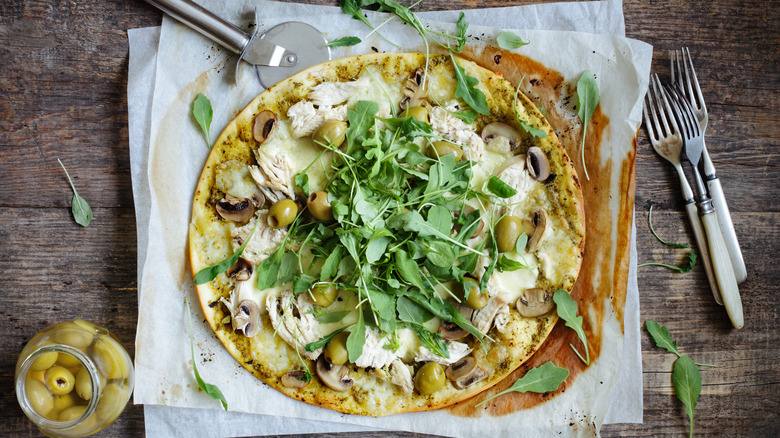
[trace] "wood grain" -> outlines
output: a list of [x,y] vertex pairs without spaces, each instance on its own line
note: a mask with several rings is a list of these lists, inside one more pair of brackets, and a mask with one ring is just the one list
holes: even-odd
[[[0,436],[41,436],[19,409],[13,389],[14,365],[21,348],[34,334],[53,323],[83,316],[112,330],[132,352],[137,320],[135,227],[128,154],[126,85],[127,29],[160,24],[161,14],[143,1],[66,2],[53,0],[0,0],[0,231],[0,258],[4,263],[0,283],[5,305],[0,312],[0,386]],[[624,0],[626,35],[654,45],[653,71],[664,77],[669,75],[668,52],[684,44],[691,49],[711,118],[706,140],[726,193],[748,268],[748,280],[740,286],[747,323],[742,331],[731,330],[723,309],[713,302],[701,265],[685,275],[654,267],[639,268],[641,320],[656,320],[668,327],[683,353],[718,367],[702,369],[703,389],[695,415],[698,436],[780,436],[780,275],[775,258],[780,249],[780,161],[776,147],[780,134],[780,111],[777,100],[780,83],[780,10],[773,0],[658,1]],[[687,253],[663,246],[652,237],[646,224],[647,210],[653,205],[655,227],[667,240],[693,242],[671,166],[655,155],[641,131],[637,147],[636,210],[639,262],[683,263]],[[687,418],[670,385],[673,356],[655,347],[643,330],[644,425],[605,425],[603,436],[681,436],[687,432]],[[87,229],[73,223],[69,208],[72,193],[55,159],[60,158],[67,166],[81,195],[90,201],[96,218]],[[144,436],[143,409],[132,404],[113,425],[97,436]],[[462,9],[532,3],[520,1],[430,0],[419,6],[423,10]],[[407,433],[371,433],[340,436],[421,436]],[[336,4],[325,0],[309,3]]]

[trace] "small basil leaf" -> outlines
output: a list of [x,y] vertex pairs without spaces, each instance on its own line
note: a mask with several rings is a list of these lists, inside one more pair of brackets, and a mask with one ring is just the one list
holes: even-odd
[[221,262],[203,269],[197,273],[194,279],[195,284],[198,285],[210,282],[218,275],[226,271],[236,263],[254,234],[259,223],[259,219],[257,219],[254,227],[245,241],[234,254]]
[[487,185],[487,189],[493,194],[500,198],[509,198],[517,194],[516,190],[497,177],[492,175],[488,180]]
[[200,127],[205,137],[208,146],[211,146],[210,135],[210,125],[212,121],[213,112],[211,104],[208,98],[204,94],[199,93],[193,103],[192,110],[192,114]]
[[65,172],[69,183],[73,191],[74,195],[72,199],[72,203],[71,208],[74,219],[76,223],[86,228],[91,222],[93,218],[93,214],[91,208],[85,199],[84,199],[78,194],[70,176],[67,170],[59,158],[58,161]]
[[525,41],[517,35],[511,32],[502,32],[497,38],[497,42],[499,47],[506,50],[510,50],[518,48],[529,44],[529,42]]
[[327,47],[340,47],[353,46],[358,44],[362,42],[360,38],[353,36],[347,36],[334,40],[325,45]]

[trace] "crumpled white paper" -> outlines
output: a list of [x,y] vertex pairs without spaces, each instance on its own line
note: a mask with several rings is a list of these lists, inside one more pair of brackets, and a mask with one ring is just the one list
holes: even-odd
[[[238,86],[233,86],[233,56],[228,56],[214,44],[166,17],[155,50],[157,31],[130,31],[131,54],[128,87],[132,171],[139,232],[139,321],[136,348],[136,403],[144,403],[148,436],[198,436],[325,432],[384,428],[462,436],[505,431],[528,411],[486,421],[455,417],[444,412],[399,415],[378,419],[349,416],[296,402],[268,388],[244,370],[230,356],[202,320],[200,309],[193,308],[197,361],[202,377],[225,391],[232,410],[268,413],[264,416],[218,411],[219,404],[198,391],[191,372],[184,297],[195,295],[185,257],[186,238],[192,192],[209,149],[188,113],[197,92],[207,93],[214,107],[211,140],[262,88],[246,75]],[[494,28],[478,28],[473,24],[488,23],[498,28],[568,28],[623,35],[623,21],[620,1],[604,1],[466,11],[472,33],[496,33]],[[260,28],[291,19],[307,22],[324,31],[329,39],[369,33],[363,24],[344,16],[337,8],[265,2],[219,5],[214,1],[200,1],[206,8],[244,27],[252,17],[252,6],[259,4],[265,18]],[[639,358],[637,292],[630,280],[625,319],[626,347],[614,346],[609,352],[618,362],[621,355],[626,357],[620,378],[630,381],[617,392],[623,396],[607,417],[621,421],[641,421],[641,362]],[[523,32],[519,35],[534,39],[534,46],[551,37],[582,49],[592,44],[612,46],[612,51],[599,51],[629,64],[637,78],[636,96],[643,92],[649,67],[649,46],[619,38],[563,33]],[[387,26],[381,31],[412,50],[420,39],[405,26]],[[565,415],[567,406],[577,406],[575,391],[535,409]],[[524,425],[524,431],[545,435],[557,430],[571,435],[571,429],[551,421]],[[458,12],[427,12],[421,16],[454,23]],[[366,50],[364,45],[335,52],[334,58]],[[604,407],[596,418],[586,417],[595,424],[602,423]],[[369,41],[370,45],[389,50],[381,41]],[[599,72],[600,65],[576,67]],[[630,122],[638,126],[638,115],[633,110]],[[609,400],[609,389],[597,398]],[[541,418],[562,418],[554,415],[537,415]],[[587,436],[598,428],[581,430]],[[248,11],[237,15],[226,9]],[[549,56],[537,58],[547,63]]]

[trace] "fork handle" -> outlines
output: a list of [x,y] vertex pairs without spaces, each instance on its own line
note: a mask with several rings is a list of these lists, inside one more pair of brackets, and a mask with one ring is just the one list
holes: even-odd
[[744,324],[743,309],[738,287],[731,262],[718,223],[718,219],[714,211],[702,215],[701,219],[706,232],[712,259],[715,274],[727,313],[734,327],[738,329],[742,328]]
[[698,248],[704,265],[706,276],[715,300],[720,305],[724,305],[715,275],[713,270],[710,252],[705,232],[700,218],[698,214],[696,205],[694,199],[692,198],[687,201],[685,208],[695,236],[696,244]]
[[746,267],[736,234],[729,210],[719,178],[713,175],[707,182],[711,198],[717,214],[718,221],[731,262],[737,283],[742,283],[747,277]]

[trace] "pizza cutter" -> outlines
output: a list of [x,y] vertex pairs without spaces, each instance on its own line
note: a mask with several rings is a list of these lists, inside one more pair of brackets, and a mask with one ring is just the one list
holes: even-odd
[[[321,32],[312,26],[305,23],[292,21],[279,24],[263,34],[256,32],[251,36],[235,25],[226,21],[190,0],[145,0],[150,4],[167,13],[174,18],[236,54],[240,54],[236,67],[236,83],[238,79],[239,65],[242,60],[254,65],[260,84],[266,88],[308,67],[330,60],[330,48],[326,46],[327,40]],[[260,24],[260,16],[255,8],[255,22]]]

